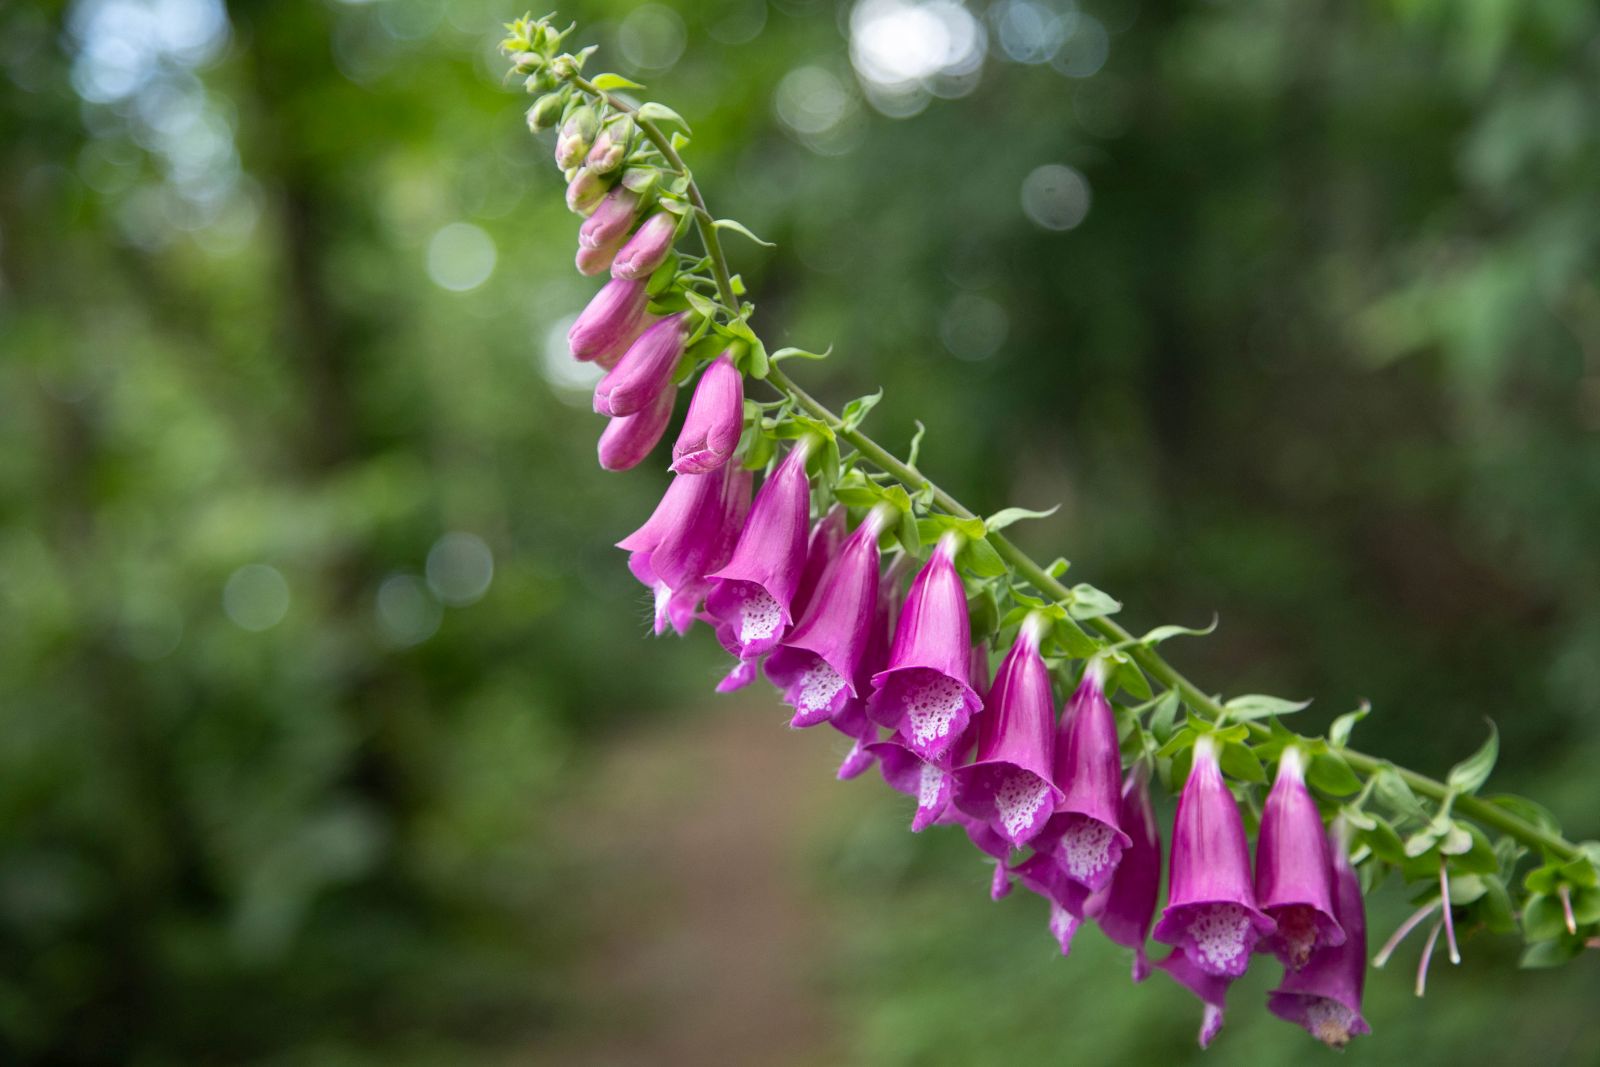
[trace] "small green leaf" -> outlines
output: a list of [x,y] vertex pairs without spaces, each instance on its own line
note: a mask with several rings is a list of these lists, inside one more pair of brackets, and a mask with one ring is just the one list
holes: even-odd
[[1193,726],[1184,726],[1165,743],[1157,752],[1158,758],[1170,758],[1191,748],[1200,735]]
[[957,556],[958,567],[979,578],[997,578],[1009,574],[1007,566],[993,547],[985,538],[968,539],[962,546]]
[[1560,828],[1559,822],[1549,810],[1538,803],[1519,796],[1508,794],[1485,796],[1487,801],[1542,829],[1553,832],[1559,832]]
[[1370,813],[1362,813],[1372,824],[1363,835],[1363,839],[1379,859],[1396,866],[1401,865],[1406,859],[1403,841],[1389,822]]
[[692,289],[684,289],[684,295],[689,304],[697,314],[706,319],[713,319],[716,313],[716,305],[712,300]]
[[1107,689],[1120,688],[1139,700],[1146,700],[1152,698],[1153,692],[1146,677],[1137,665],[1130,661],[1124,661],[1116,665],[1111,675],[1111,685]]
[[1000,621],[998,602],[991,586],[985,584],[980,590],[967,598],[967,603],[971,636],[975,640],[981,640],[995,633],[999,629]]
[[687,133],[692,133],[686,121],[676,111],[665,105],[651,100],[639,107],[635,115],[638,120],[660,123],[670,123],[678,125]]
[[758,245],[769,248],[776,247],[775,243],[760,238],[741,223],[733,219],[719,219],[712,223],[713,228],[719,230],[728,230],[740,234]]
[[1361,781],[1343,758],[1333,751],[1312,755],[1307,772],[1307,781],[1315,788],[1331,796],[1344,796],[1354,794],[1361,789]]
[[853,430],[859,426],[882,399],[884,391],[880,388],[875,393],[856,398],[846,404],[841,414],[841,421],[845,429]]
[[1100,645],[1081,628],[1069,619],[1062,617],[1056,619],[1053,626],[1053,635],[1056,642],[1067,656],[1081,659],[1093,655],[1100,649]]
[[820,353],[813,352],[793,347],[786,347],[770,354],[769,359],[773,362],[778,362],[788,359],[794,358],[810,360],[820,360],[828,358],[832,352],[831,344],[827,349]]
[[1050,517],[1060,509],[1058,504],[1044,511],[1036,511],[1018,507],[1005,508],[988,517],[985,521],[986,528],[992,532],[1001,530],[1019,521],[1027,519],[1036,519]]
[[916,430],[910,441],[906,462],[907,466],[915,468],[920,454],[920,448],[926,432],[926,426],[919,420],[914,420]]
[[1303,709],[1310,705],[1310,701],[1301,701],[1297,702],[1260,694],[1250,694],[1230,699],[1224,706],[1230,721],[1245,722],[1267,717],[1286,715]]
[[1446,780],[1451,788],[1461,793],[1473,793],[1484,784],[1492,771],[1498,755],[1498,732],[1492,721],[1487,720],[1490,730],[1490,737],[1477,752],[1451,769]]
[[1180,704],[1179,696],[1176,690],[1168,690],[1158,701],[1151,716],[1150,730],[1155,736],[1158,742],[1163,744],[1170,739]]
[[1558,940],[1544,941],[1529,945],[1521,957],[1520,966],[1525,969],[1540,969],[1564,965],[1576,957],[1583,949],[1583,942],[1576,938],[1565,938]]
[[869,508],[876,505],[882,498],[881,491],[875,486],[839,486],[834,491],[834,498],[846,507]]
[[595,88],[604,91],[627,89],[643,90],[645,86],[620,75],[608,72],[596,75],[591,81]]
[[1086,583],[1081,583],[1071,588],[1072,597],[1067,610],[1073,619],[1084,620],[1113,614],[1121,609],[1122,605],[1109,595]]
[[1556,939],[1566,933],[1565,912],[1559,897],[1555,895],[1536,894],[1529,897],[1523,911],[1523,927],[1525,940],[1532,942]]
[[1374,790],[1376,794],[1386,805],[1399,814],[1424,819],[1428,818],[1427,812],[1410,788],[1392,767],[1385,766],[1379,769],[1375,775]]
[[1370,704],[1363,701],[1360,707],[1353,711],[1339,716],[1331,725],[1328,734],[1329,743],[1336,747],[1346,747],[1351,732],[1355,724],[1369,715],[1371,710]]
[[1516,920],[1509,894],[1502,880],[1495,874],[1485,874],[1483,880],[1487,890],[1478,910],[1487,928],[1494,933],[1508,934],[1516,931]]
[[1248,782],[1266,783],[1266,775],[1261,763],[1248,746],[1237,742],[1230,742],[1221,746],[1219,764],[1224,772],[1231,777]]
[[1175,636],[1185,635],[1192,636],[1203,636],[1211,634],[1216,630],[1220,619],[1214,614],[1213,620],[1207,627],[1199,629],[1185,627],[1178,625],[1165,625],[1156,627],[1138,639],[1138,643],[1148,646],[1153,646]]

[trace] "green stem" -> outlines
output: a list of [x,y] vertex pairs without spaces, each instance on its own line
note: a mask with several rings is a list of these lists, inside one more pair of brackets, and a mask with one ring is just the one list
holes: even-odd
[[[1546,830],[1476,796],[1458,794],[1443,782],[1345,747],[1339,751],[1353,770],[1369,778],[1384,768],[1392,770],[1416,793],[1442,803],[1452,800],[1457,812],[1566,862],[1580,856],[1579,850],[1562,836]],[[845,428],[841,418],[773,365],[767,374],[766,381],[857,449],[866,460],[890,475],[913,493],[926,491],[939,508],[959,518],[979,517],[961,502],[857,428]],[[1213,722],[1225,714],[1222,704],[1183,675],[1152,648],[1138,643],[1132,634],[1109,617],[1096,617],[1085,623],[1112,643],[1129,643],[1128,654],[1147,674],[1168,689],[1176,691],[1192,711]],[[687,179],[687,194],[723,302],[729,309],[739,307],[720,238],[699,188],[671,141],[652,121],[635,117],[637,125],[675,172]],[[1013,569],[1037,590],[1058,601],[1070,598],[1070,590],[1006,537],[997,532],[988,534],[988,541]],[[574,74],[573,84],[620,111],[637,112],[633,107]],[[1268,727],[1252,721],[1252,732],[1263,738],[1269,735]]]

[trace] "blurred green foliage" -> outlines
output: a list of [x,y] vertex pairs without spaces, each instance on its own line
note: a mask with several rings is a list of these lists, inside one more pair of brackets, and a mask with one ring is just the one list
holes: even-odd
[[[573,233],[544,145],[528,137],[492,46],[512,10],[478,1],[78,0],[0,9],[0,1060],[44,1063],[524,1063],[552,1033],[577,1046],[570,983],[596,952],[578,792],[619,738],[705,700],[718,660],[711,640],[643,641],[643,598],[608,545],[646,515],[664,472],[603,477],[591,459],[596,426],[558,342],[593,285],[571,273]],[[1018,538],[1123,599],[1133,624],[1223,616],[1218,634],[1174,649],[1184,666],[1219,688],[1315,695],[1326,718],[1370,697],[1360,746],[1436,773],[1477,746],[1486,714],[1502,727],[1504,783],[1546,801],[1577,837],[1595,834],[1593,768],[1600,753],[1600,205],[1599,10],[1585,0],[1051,5],[1063,35],[1108,27],[1105,65],[1082,78],[1005,58],[1007,4],[972,2],[990,52],[980,78],[939,82],[915,115],[882,115],[850,66],[851,5],[808,0],[710,0],[669,9],[619,2],[569,5],[610,68],[645,81],[695,126],[691,158],[717,214],[739,218],[780,248],[735,247],[768,343],[837,351],[796,373],[830,400],[887,387],[872,425],[891,441],[929,424],[922,465],[975,507],[1068,505]],[[815,892],[846,930],[815,981],[857,1063],[1003,1063],[1025,1056],[1177,1062],[1193,1040],[1195,1006],[1169,982],[1125,992],[1121,960],[1088,936],[1070,964],[1052,960],[1035,901],[991,906],[959,841],[905,836],[892,798],[855,785],[802,841]],[[1417,1006],[1403,974],[1372,977],[1374,1035],[1350,1051],[1378,1062],[1596,1061],[1596,962],[1519,975],[1510,947],[1480,938]],[[1318,1050],[1260,1010],[1260,974],[1238,988],[1213,1062],[1283,1063]],[[1066,231],[1040,227],[1020,203],[1031,174],[1067,165],[1088,188],[1087,213]],[[645,826],[669,825],[681,782],[635,798]],[[1379,894],[1378,936],[1404,904]]]

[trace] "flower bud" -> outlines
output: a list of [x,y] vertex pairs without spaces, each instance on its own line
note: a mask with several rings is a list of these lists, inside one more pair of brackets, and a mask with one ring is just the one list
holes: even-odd
[[540,71],[545,66],[545,57],[534,51],[524,51],[514,55],[512,59],[516,73],[526,75]]
[[673,448],[672,470],[676,473],[702,473],[720,468],[730,460],[743,432],[743,395],[742,378],[729,356],[725,353],[707,367],[694,393],[679,437]]
[[676,388],[668,384],[650,405],[632,415],[612,419],[599,439],[598,454],[600,466],[609,471],[627,470],[639,464],[651,451],[660,440],[671,417],[677,392]]
[[579,273],[589,277],[606,272],[626,239],[626,232],[604,245],[591,248],[580,244],[575,256],[575,266]]
[[589,361],[616,348],[636,327],[644,313],[647,297],[644,284],[638,281],[613,281],[605,285],[591,300],[569,330],[568,339],[573,357],[581,361]]
[[639,196],[619,185],[609,191],[594,212],[580,227],[578,238],[581,248],[596,249],[609,245],[621,246],[631,228],[639,208]]
[[672,249],[678,222],[677,217],[668,212],[658,212],[647,219],[625,243],[611,264],[613,278],[634,279],[648,278],[665,260]]
[[556,164],[564,170],[580,166],[588,152],[598,127],[598,117],[592,106],[582,105],[573,111],[562,124],[554,153]]
[[594,212],[601,202],[607,190],[607,184],[599,175],[585,168],[580,168],[569,181],[566,196],[567,204],[570,210],[577,214],[587,216]]
[[694,318],[686,311],[662,319],[640,336],[617,365],[596,387],[593,406],[597,413],[618,417],[632,414],[645,408],[669,382],[683,351]]
[[628,115],[619,115],[608,121],[600,131],[585,159],[586,166],[597,173],[606,174],[620,167],[626,155],[634,130],[633,120]]
[[537,134],[554,127],[559,120],[566,101],[561,93],[551,93],[537,99],[526,113],[528,125],[530,132]]

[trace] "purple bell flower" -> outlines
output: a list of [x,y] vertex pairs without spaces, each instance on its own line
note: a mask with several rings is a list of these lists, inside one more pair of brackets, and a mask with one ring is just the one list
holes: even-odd
[[1257,909],[1251,876],[1250,859],[1244,828],[1232,794],[1223,780],[1213,737],[1203,735],[1193,744],[1193,766],[1178,801],[1171,851],[1171,880],[1168,903],[1154,932],[1156,940],[1183,948],[1189,961],[1206,973],[1235,979],[1246,971],[1254,944],[1275,929],[1273,921]]
[[1024,622],[1013,645],[999,668],[979,721],[976,760],[955,770],[953,803],[968,815],[985,820],[1009,843],[1018,847],[1040,832],[1063,795],[1051,781],[1055,714],[1049,672],[1038,651],[1050,621],[1041,615],[1030,615]]
[[[976,743],[976,724],[969,724],[960,740],[948,747],[940,760],[925,759],[907,745],[899,734],[870,746],[872,754],[877,757],[884,780],[895,790],[916,799],[917,805],[911,826],[912,832],[918,832],[937,822],[947,811],[952,790],[952,767],[970,755]],[[988,657],[987,642],[981,641],[969,649],[968,678],[981,700],[987,691]]]
[[802,618],[765,661],[766,676],[784,691],[784,701],[796,710],[797,725],[829,719],[858,695],[857,683],[877,618],[880,583],[878,537],[892,519],[887,508],[874,508],[844,543]]
[[655,633],[661,634],[669,623],[681,635],[692,623],[698,602],[706,587],[705,575],[725,562],[749,505],[751,479],[748,471],[734,470],[702,475],[677,475],[648,521],[616,546],[630,552],[629,567],[632,573],[653,592],[655,600]]
[[796,445],[762,486],[730,560],[710,577],[714,583],[707,597],[707,609],[718,625],[718,634],[725,646],[742,660],[750,660],[775,648],[794,621],[791,611],[806,559],[810,490],[805,468],[810,443],[808,438]]
[[610,246],[620,250],[639,211],[640,201],[638,194],[618,184],[605,195],[595,210],[580,226],[578,240],[580,248],[595,249]]
[[679,219],[669,212],[661,211],[645,220],[623,246],[611,265],[612,277],[626,279],[646,279],[665,261],[673,246]]
[[723,353],[705,369],[695,390],[673,452],[672,471],[679,473],[703,473],[721,468],[731,457],[739,442],[744,427],[743,380],[728,353]]
[[1053,781],[1064,793],[1049,823],[1035,842],[1035,848],[1051,856],[1060,866],[1065,876],[1091,892],[1105,888],[1131,840],[1118,824],[1121,777],[1121,762],[1115,717],[1104,693],[1104,663],[1097,658],[1090,661],[1059,722],[1055,743]]
[[1276,922],[1276,931],[1261,942],[1260,949],[1273,951],[1290,971],[1304,966],[1315,948],[1342,944],[1345,934],[1334,915],[1330,857],[1320,814],[1304,783],[1304,755],[1300,749],[1292,745],[1283,749],[1275,782],[1264,804],[1257,846],[1255,886],[1258,906]]
[[618,347],[637,327],[644,314],[648,298],[643,282],[613,280],[602,287],[576,319],[568,332],[568,342],[573,358],[582,361],[590,361]]
[[953,560],[960,544],[960,534],[948,533],[941,538],[930,559],[911,586],[896,629],[886,668],[871,678],[874,691],[868,701],[868,711],[877,722],[894,729],[913,751],[926,759],[938,761],[964,732],[970,719],[983,705],[967,679],[971,647],[966,594]]
[[671,380],[673,372],[683,353],[691,322],[690,312],[681,312],[662,319],[646,330],[624,355],[621,361],[595,386],[594,409],[597,413],[615,417],[633,414],[647,406]]
[[599,440],[597,449],[600,466],[608,471],[624,471],[638,465],[650,452],[660,440],[671,417],[676,397],[676,389],[670,386],[662,390],[655,401],[643,410],[632,415],[611,419]]
[[1157,904],[1161,871],[1161,841],[1148,790],[1149,767],[1141,761],[1130,771],[1122,787],[1117,823],[1130,838],[1130,844],[1123,854],[1109,885],[1090,899],[1086,909],[1111,941],[1134,950],[1133,981],[1140,982],[1148,976],[1150,967],[1145,948]]
[[1332,1048],[1344,1048],[1351,1036],[1371,1033],[1361,1011],[1366,964],[1366,927],[1364,905],[1359,879],[1350,862],[1338,823],[1328,842],[1334,885],[1334,913],[1346,936],[1342,944],[1317,948],[1301,970],[1287,970],[1280,986],[1269,995],[1268,1010],[1286,1020],[1300,1025]]
[[1198,1040],[1201,1049],[1207,1048],[1221,1030],[1224,1021],[1225,999],[1233,978],[1220,976],[1197,965],[1182,948],[1174,948],[1171,953],[1155,965],[1171,976],[1201,1000],[1204,1008]]

